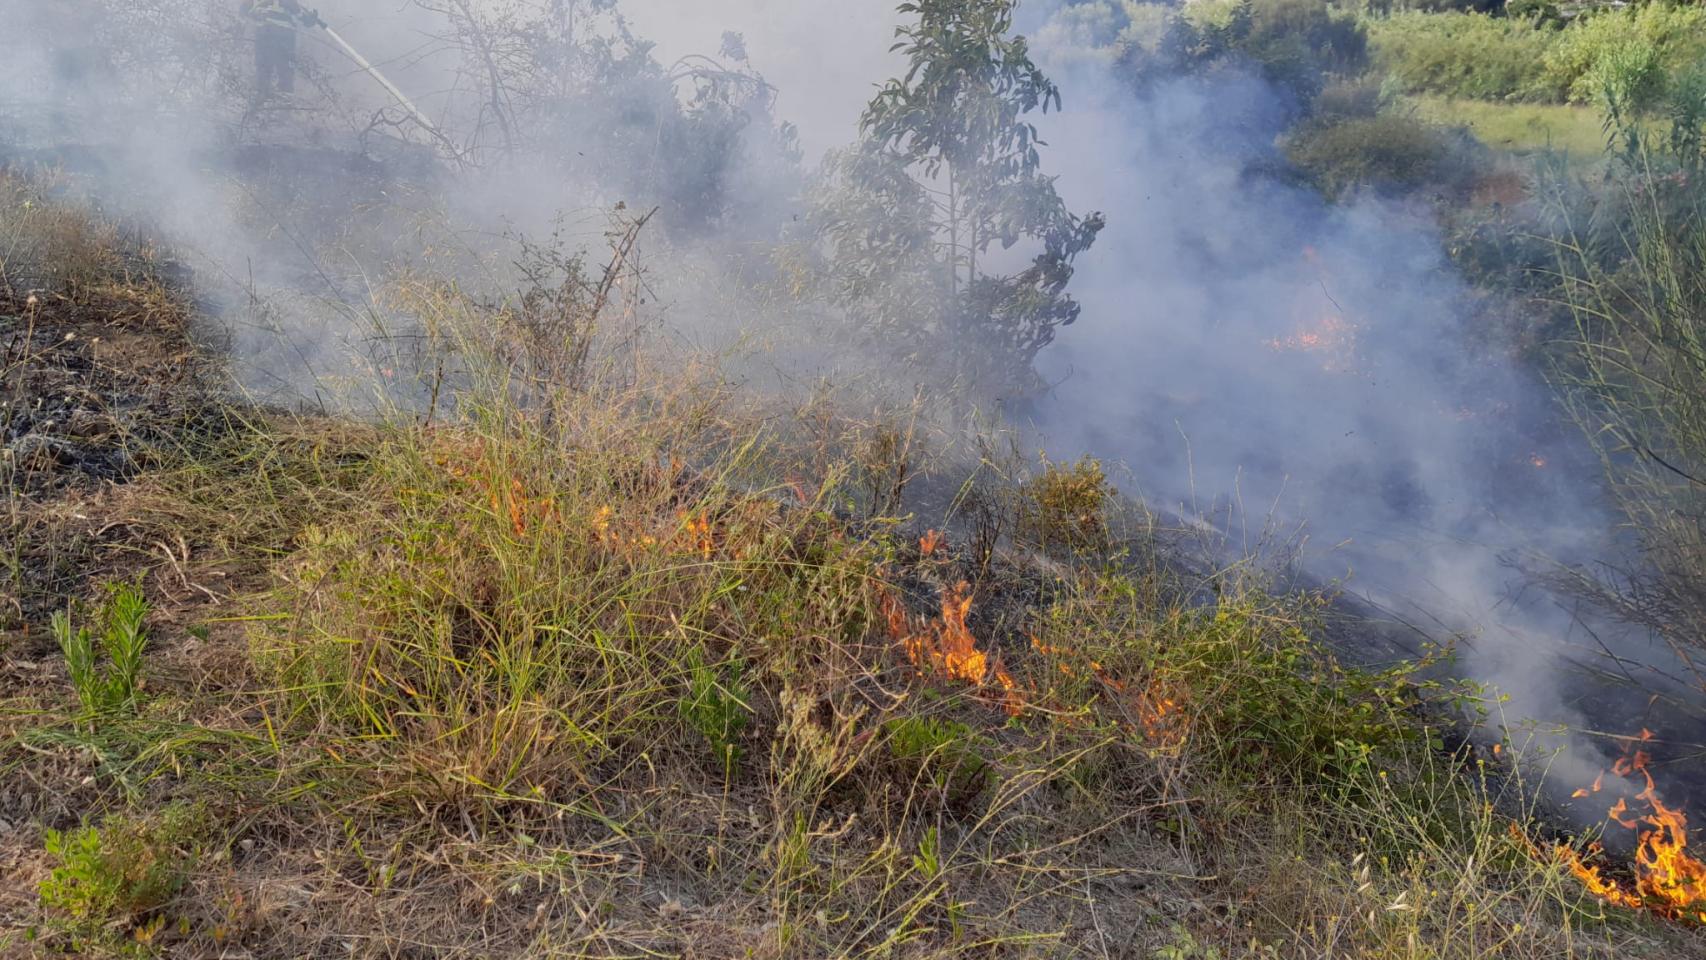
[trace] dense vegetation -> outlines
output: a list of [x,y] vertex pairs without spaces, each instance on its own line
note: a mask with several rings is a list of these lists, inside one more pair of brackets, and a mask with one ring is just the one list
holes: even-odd
[[1601,95],[1609,69],[1640,69],[1653,81],[1695,69],[1706,52],[1706,7],[1656,3],[1606,10],[1578,17],[1566,25],[1545,17],[1493,16],[1477,13],[1404,13],[1370,21],[1369,35],[1376,65],[1407,90],[1475,99],[1590,103]]
[[[763,289],[787,288],[789,316],[834,317],[834,336],[923,376],[1033,390],[1035,354],[1077,316],[1072,266],[1103,225],[1061,202],[1031,121],[1063,96],[1032,60],[1007,0],[918,0],[899,7],[908,73],[878,90],[856,142],[800,183],[808,213],[790,230],[758,230],[743,178],[800,170],[785,129],[753,160],[740,130],[768,124],[768,90],[747,66],[695,68],[688,98],[631,35],[559,34],[528,18],[454,20],[476,55],[509,37],[454,161],[523,150],[672,209],[656,221],[630,206],[613,213],[610,260],[529,245],[501,290],[415,268],[379,275],[363,308],[412,331],[406,369],[385,369],[383,415],[357,420],[263,408],[234,399],[164,240],[117,223],[53,170],[0,177],[0,321],[6,440],[0,658],[0,873],[0,951],[43,956],[937,957],[1682,958],[1702,949],[1689,916],[1612,908],[1585,888],[1538,786],[1550,757],[1535,741],[1476,742],[1465,726],[1501,708],[1474,685],[1440,681],[1449,650],[1377,670],[1346,665],[1325,638],[1345,625],[1331,595],[1286,587],[1259,563],[1230,561],[1118,495],[1102,463],[1030,461],[953,397],[949,409],[824,390],[776,396],[741,387],[718,360],[636,332],[643,245],[732,228],[771,254],[730,256]],[[1347,202],[1376,191],[1440,221],[1463,272],[1514,316],[1486,340],[1543,368],[1592,441],[1643,553],[1635,575],[1579,581],[1578,592],[1690,649],[1706,616],[1706,547],[1697,518],[1706,486],[1706,83],[1697,72],[1698,8],[1655,5],[1590,13],[1351,12],[1311,0],[1244,0],[1173,7],[1101,4],[1103,39],[1134,88],[1212,71],[1255,71],[1287,92],[1275,177]],[[1404,93],[1595,104],[1609,148],[1600,178],[1514,161],[1448,120],[1420,118]],[[551,121],[582,108],[612,153],[568,156]],[[1030,263],[1009,274],[988,267],[994,248],[1019,247]]]

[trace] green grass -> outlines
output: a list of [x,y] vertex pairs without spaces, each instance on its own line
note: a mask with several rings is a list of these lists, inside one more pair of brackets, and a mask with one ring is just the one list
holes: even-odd
[[1419,117],[1435,123],[1468,127],[1483,143],[1494,148],[1519,154],[1529,154],[1549,149],[1569,152],[1570,156],[1592,163],[1603,155],[1606,144],[1602,111],[1586,106],[1533,103],[1503,103],[1425,95],[1406,97],[1404,102],[1413,108]]

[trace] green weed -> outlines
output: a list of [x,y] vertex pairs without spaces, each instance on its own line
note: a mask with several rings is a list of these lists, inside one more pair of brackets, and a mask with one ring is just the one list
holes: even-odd
[[963,723],[926,717],[904,716],[891,719],[885,725],[891,754],[908,781],[921,781],[951,804],[962,804],[975,798],[990,785],[993,774],[990,764],[980,753],[975,732]]
[[[74,625],[70,612],[57,612],[52,619],[52,631],[65,657],[72,684],[82,705],[84,719],[88,720],[122,711],[134,711],[137,706],[143,657],[148,645],[148,636],[144,624],[149,607],[139,588],[129,583],[110,587],[106,600],[97,616],[95,628]],[[103,654],[105,659],[104,667],[99,661]]]
[[189,805],[174,805],[149,820],[116,816],[107,818],[98,826],[85,826],[66,831],[49,830],[46,834],[46,850],[56,863],[49,876],[38,888],[40,902],[54,924],[78,941],[111,942],[166,905],[183,886],[196,856],[195,842],[203,812]]
[[689,692],[680,702],[679,709],[682,719],[706,741],[726,775],[732,776],[740,758],[739,738],[749,722],[750,710],[747,704],[751,694],[742,681],[742,668],[738,662],[731,661],[720,670],[705,663],[703,650],[694,650],[687,657]]

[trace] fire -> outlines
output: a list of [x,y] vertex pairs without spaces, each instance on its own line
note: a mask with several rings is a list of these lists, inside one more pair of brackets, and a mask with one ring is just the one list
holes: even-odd
[[[1638,831],[1633,889],[1603,875],[1599,866],[1590,862],[1604,853],[1601,845],[1596,843],[1589,846],[1586,856],[1564,846],[1557,847],[1557,855],[1595,896],[1610,904],[1636,910],[1649,910],[1671,918],[1691,918],[1706,924],[1706,864],[1688,852],[1687,817],[1682,811],[1667,806],[1659,796],[1649,765],[1651,755],[1639,745],[1652,741],[1652,731],[1645,730],[1629,744],[1628,752],[1614,764],[1611,771],[1616,777],[1645,785],[1634,799],[1645,806],[1644,814],[1631,811],[1628,798],[1621,798],[1608,810],[1608,818],[1629,829]],[[1590,788],[1576,791],[1577,798],[1598,794],[1605,787],[1603,772]]]
[[508,490],[501,492],[494,486],[488,486],[490,503],[494,513],[508,518],[515,536],[519,539],[526,538],[535,521],[542,523],[557,519],[556,499],[548,497],[535,497],[530,495],[519,478],[512,478]]
[[881,601],[889,632],[921,675],[933,673],[981,687],[992,687],[998,690],[1005,709],[1014,716],[1022,711],[1024,702],[1016,682],[1001,663],[999,656],[992,657],[980,650],[967,624],[973,601],[970,584],[962,582],[943,594],[940,619],[916,624],[892,592],[884,591]]
[[[1129,693],[1127,684],[1110,675],[1099,662],[1092,660],[1088,664],[1089,671],[1105,688],[1109,696],[1119,698],[1135,708],[1135,714],[1128,713],[1128,719],[1135,717],[1134,724],[1152,745],[1164,749],[1175,749],[1184,745],[1189,735],[1190,718],[1184,707],[1184,693],[1157,676],[1135,693]],[[1081,673],[1064,660],[1066,653],[1062,648],[1044,643],[1033,635],[1031,645],[1038,653],[1057,658],[1058,669],[1067,677],[1076,677]]]
[[1182,746],[1188,737],[1189,719],[1183,708],[1182,697],[1169,689],[1167,684],[1158,680],[1149,684],[1137,697],[1137,716],[1144,733],[1151,743],[1161,748],[1170,749]]
[[1267,345],[1276,352],[1304,352],[1323,355],[1323,369],[1329,372],[1353,372],[1356,358],[1357,331],[1354,325],[1342,317],[1335,315],[1325,315],[1312,324],[1303,326],[1288,336],[1269,340]]
[[715,550],[716,542],[712,525],[708,517],[695,515],[683,509],[676,514],[682,525],[681,533],[690,547],[704,558],[709,559]]
[[921,555],[925,558],[933,557],[946,543],[946,536],[937,530],[930,530],[920,538],[920,547]]
[[604,504],[595,511],[588,522],[591,542],[613,550],[643,550],[660,547],[673,553],[694,554],[708,560],[716,554],[720,546],[727,547],[721,541],[724,530],[707,515],[688,510],[678,510],[674,515],[675,524],[671,530],[659,516],[646,521],[620,518],[613,507]]
[[1546,468],[1549,464],[1548,459],[1541,455],[1535,454],[1530,457],[1529,461],[1531,465],[1538,469]]

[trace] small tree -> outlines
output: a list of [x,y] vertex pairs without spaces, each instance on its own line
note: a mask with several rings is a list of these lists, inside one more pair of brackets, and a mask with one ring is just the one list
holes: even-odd
[[[1098,213],[1083,218],[1070,213],[1041,167],[1038,132],[1025,116],[1060,106],[1060,92],[1030,59],[1026,38],[1011,34],[1015,0],[909,0],[897,8],[915,21],[898,29],[895,50],[905,52],[909,70],[880,89],[862,117],[863,142],[831,158],[813,213],[815,235],[829,243],[831,296],[907,359],[964,374],[996,374],[1007,384],[1028,377],[1036,354],[1079,315],[1079,306],[1066,292],[1076,256],[1090,247],[1105,222]],[[989,252],[998,243],[1006,250],[1025,242],[1040,247],[1025,270],[1000,275],[988,271]]]

